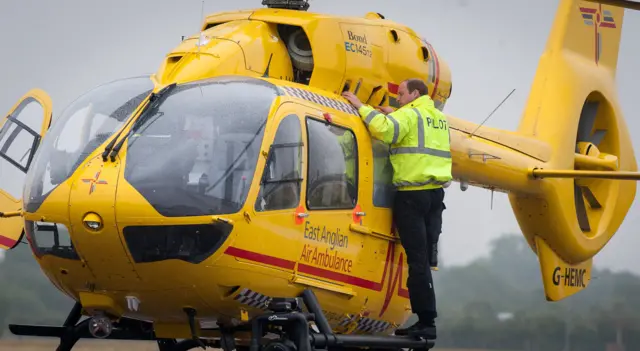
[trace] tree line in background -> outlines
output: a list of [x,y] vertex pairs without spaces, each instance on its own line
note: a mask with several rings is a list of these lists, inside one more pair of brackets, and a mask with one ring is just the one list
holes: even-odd
[[[546,302],[537,259],[521,235],[505,235],[493,241],[490,255],[465,266],[444,267],[434,274],[439,315],[437,349],[447,347],[534,351],[606,351],[608,345],[617,343],[625,346],[625,350],[640,350],[640,277],[629,273],[614,273],[607,270],[593,269],[591,285],[585,290],[561,302]],[[57,290],[42,273],[25,244],[5,255],[6,259],[0,266],[0,321],[5,328],[10,323],[61,325],[74,302]]]
[[593,269],[591,282],[587,289],[558,302],[546,302],[538,260],[522,235],[505,235],[493,241],[490,256],[462,267],[447,267],[434,274],[439,309],[437,346],[485,348],[499,350],[592,351],[605,351],[609,345],[616,343],[627,351],[640,349],[640,276],[627,273],[614,273],[608,270]]

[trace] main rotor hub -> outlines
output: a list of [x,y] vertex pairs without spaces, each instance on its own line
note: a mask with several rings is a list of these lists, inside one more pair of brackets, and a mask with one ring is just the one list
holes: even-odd
[[307,11],[310,6],[307,0],[263,0],[261,5],[265,5],[270,8],[278,8],[296,10]]

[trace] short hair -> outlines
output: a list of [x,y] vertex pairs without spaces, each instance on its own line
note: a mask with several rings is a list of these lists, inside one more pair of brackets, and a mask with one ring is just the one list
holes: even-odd
[[428,88],[426,84],[422,80],[415,78],[411,78],[413,79],[408,79],[406,80],[407,90],[411,94],[414,90],[418,90],[420,96],[423,96],[428,94]]

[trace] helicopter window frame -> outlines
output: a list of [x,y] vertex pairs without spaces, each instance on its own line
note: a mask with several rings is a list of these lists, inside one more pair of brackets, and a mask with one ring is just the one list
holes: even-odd
[[26,220],[24,230],[31,248],[35,256],[39,258],[46,256],[50,256],[75,261],[80,261],[81,259],[76,249],[76,246],[67,225],[56,222],[47,222]]
[[40,101],[32,94],[27,94],[19,100],[16,106],[0,119],[0,178],[7,179],[1,187],[8,197],[18,200],[23,198],[24,185],[26,184],[29,169],[33,166],[33,162],[41,143],[42,137],[41,132],[50,126],[45,126],[47,108],[46,103]]
[[[276,130],[267,155],[259,185],[260,186],[254,206],[255,212],[268,212],[294,209],[298,207],[302,198],[303,184],[305,179],[303,154],[305,146],[302,121],[299,115],[291,112],[279,120]],[[294,164],[295,170],[299,172],[298,177],[288,178],[277,176],[273,177],[269,177],[271,167],[273,161],[276,156],[275,150],[289,149],[290,148],[297,148],[299,155],[298,162]],[[293,182],[296,189],[296,196],[295,203],[290,206],[280,206],[270,207],[268,203],[262,203],[264,199],[281,190],[282,186]],[[300,140],[297,143],[293,142],[277,143],[279,134],[293,131],[285,129],[289,120],[297,122],[296,138]],[[284,135],[284,139],[291,138],[291,135]],[[273,189],[268,188],[273,185]]]
[[[6,121],[0,130],[0,156],[5,160],[25,174],[27,173],[33,160],[33,158],[41,140],[41,135],[14,116],[14,114],[10,114],[6,117]],[[15,160],[7,154],[8,150],[23,130],[33,137],[33,141],[30,149],[27,150],[28,154],[25,153],[22,159],[28,156],[26,165],[22,165],[19,160]],[[2,138],[9,130],[12,125],[16,126],[11,132],[4,143],[2,143]],[[32,100],[37,103],[35,99]]]
[[[231,214],[239,213],[246,206],[251,207],[252,185],[258,181],[259,163],[263,141],[266,136],[269,117],[275,107],[276,99],[283,94],[275,84],[257,78],[237,76],[222,76],[191,82],[181,83],[161,98],[151,112],[155,115],[160,114],[157,119],[149,118],[130,133],[127,148],[127,159],[124,171],[124,178],[160,215],[171,218]],[[203,122],[206,130],[191,130]],[[183,108],[185,102],[191,102],[190,109]],[[201,133],[207,133],[207,140],[199,137]],[[206,140],[206,150],[200,147]],[[247,101],[246,95],[253,96]]]
[[[373,160],[372,171],[373,169],[373,181],[371,186],[372,194],[372,205],[377,208],[389,209],[393,208],[393,200],[397,191],[395,186],[393,184],[393,166],[390,159],[390,146],[379,140],[371,137],[371,149]],[[378,157],[377,152],[381,152],[379,156],[382,156],[382,151],[375,150],[385,148],[384,157]],[[390,173],[384,171],[390,171]]]
[[[131,115],[151,93],[154,87],[153,80],[147,75],[137,75],[112,80],[98,85],[80,94],[59,113],[57,118],[51,120],[42,138],[25,178],[22,205],[26,212],[33,213],[37,212],[50,195],[64,183],[70,179],[83,163],[88,162],[88,156],[130,122]],[[97,114],[105,116],[100,129],[96,130],[94,123],[99,122],[93,115]],[[86,126],[90,125],[89,133],[83,134],[76,131],[78,125]]]
[[[307,181],[305,193],[305,203],[308,210],[352,210],[356,208],[359,200],[359,147],[356,134],[349,126],[338,124],[334,122],[330,122],[323,118],[306,114],[305,119],[307,150]],[[347,206],[341,206],[333,204],[324,206],[311,203],[312,198],[311,193],[315,187],[310,183],[311,178],[313,161],[312,152],[315,148],[311,139],[311,135],[313,127],[310,127],[310,123],[318,123],[327,127],[331,127],[343,130],[351,134],[353,138],[354,164],[354,176],[353,193],[349,193],[348,181],[345,175],[346,195],[350,197],[352,204]],[[343,157],[345,172],[347,168],[347,159]],[[340,145],[336,135],[336,143]],[[324,149],[321,145],[320,150]]]

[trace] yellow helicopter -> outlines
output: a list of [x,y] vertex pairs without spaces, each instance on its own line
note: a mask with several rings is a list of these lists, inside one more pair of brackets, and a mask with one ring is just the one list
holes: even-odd
[[[430,349],[436,341],[391,335],[411,314],[406,286],[407,264],[391,219],[392,173],[387,145],[371,138],[357,111],[340,95],[348,89],[369,105],[398,107],[395,97],[399,83],[408,78],[423,77],[436,106],[442,110],[452,93],[452,76],[447,64],[430,43],[409,28],[372,11],[361,18],[312,13],[306,0],[263,0],[264,8],[207,15],[198,34],[187,38],[166,56],[156,74],[119,80],[99,86],[76,99],[51,126],[52,112],[50,96],[37,88],[27,93],[0,123],[0,155],[11,167],[0,168],[0,248],[14,249],[25,237],[44,273],[58,289],[77,301],[62,327],[9,325],[15,335],[60,337],[59,350],[71,350],[80,338],[157,340],[160,350],[182,350],[211,346],[228,350],[395,349]],[[634,198],[639,172],[616,92],[615,78],[624,8],[640,10],[640,4],[621,0],[595,1],[561,0],[518,131],[498,130],[449,116],[454,178],[464,190],[470,185],[507,192],[523,234],[539,259],[546,299],[555,302],[581,291],[589,285],[592,260],[619,228]]]

